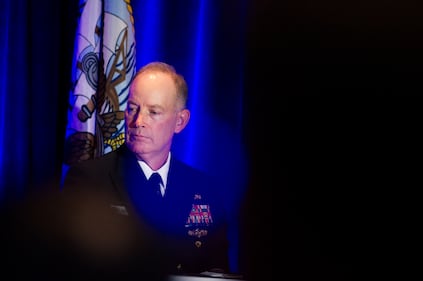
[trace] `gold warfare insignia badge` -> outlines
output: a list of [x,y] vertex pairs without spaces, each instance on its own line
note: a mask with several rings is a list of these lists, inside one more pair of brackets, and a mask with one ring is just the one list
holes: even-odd
[[188,230],[188,234],[189,236],[193,236],[199,238],[200,238],[207,235],[208,233],[209,232],[205,229],[197,229],[199,228],[192,230]]

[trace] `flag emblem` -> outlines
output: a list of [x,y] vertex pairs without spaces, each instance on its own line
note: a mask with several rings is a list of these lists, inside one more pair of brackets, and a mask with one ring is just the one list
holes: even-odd
[[98,157],[117,149],[124,141],[124,112],[130,83],[135,73],[136,63],[134,22],[130,0],[80,0],[80,13],[75,42],[72,75],[72,87],[69,98],[68,115],[68,123],[66,131],[64,164],[69,165],[85,160]]

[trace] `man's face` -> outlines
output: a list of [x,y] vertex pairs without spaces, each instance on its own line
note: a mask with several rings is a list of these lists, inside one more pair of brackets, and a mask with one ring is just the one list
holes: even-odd
[[136,153],[138,158],[148,162],[148,159],[167,157],[168,153],[170,149],[174,133],[180,132],[183,128],[179,128],[181,111],[178,109],[176,90],[175,86],[171,78],[168,74],[157,72],[146,72],[136,77],[132,83],[130,88],[125,115],[126,143],[131,150]]

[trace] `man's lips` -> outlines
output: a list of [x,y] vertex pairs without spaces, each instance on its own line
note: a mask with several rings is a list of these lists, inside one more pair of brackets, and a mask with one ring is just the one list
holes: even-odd
[[130,134],[130,138],[136,140],[140,140],[147,139],[147,137],[141,134]]

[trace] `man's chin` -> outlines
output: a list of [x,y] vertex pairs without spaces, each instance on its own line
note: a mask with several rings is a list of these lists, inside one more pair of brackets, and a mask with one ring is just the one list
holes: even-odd
[[133,152],[138,155],[140,154],[144,154],[148,151],[146,149],[146,145],[144,143],[134,142],[127,142],[127,145],[129,149]]

